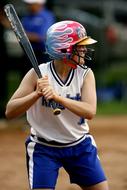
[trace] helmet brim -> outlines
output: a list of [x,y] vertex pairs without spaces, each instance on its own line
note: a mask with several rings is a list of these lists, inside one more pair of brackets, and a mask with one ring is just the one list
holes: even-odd
[[34,3],[41,4],[45,4],[46,2],[46,0],[23,0],[25,3],[30,4],[36,4]]
[[90,37],[86,37],[86,38],[77,43],[77,45],[90,45],[98,42]]

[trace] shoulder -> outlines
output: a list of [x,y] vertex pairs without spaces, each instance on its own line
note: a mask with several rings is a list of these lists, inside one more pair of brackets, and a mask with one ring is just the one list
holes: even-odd
[[89,81],[95,81],[94,73],[91,68],[90,68],[87,66],[86,66],[83,68],[82,68],[79,66],[78,65],[76,71],[77,75],[77,79],[78,78],[83,80],[83,83]]
[[39,68],[42,74],[43,75],[47,74],[49,72],[50,68],[51,62],[46,62],[48,63],[43,63],[39,65]]
[[91,69],[90,68],[86,66],[83,68],[79,66],[78,65],[76,70],[78,75],[82,75],[84,78],[90,71],[91,73]]
[[26,86],[28,88],[33,87],[37,84],[36,83],[38,77],[34,69],[32,67],[25,75],[22,80],[21,82],[21,86]]
[[54,13],[51,11],[47,9],[45,9],[41,11],[41,14],[46,16],[55,17]]
[[51,63],[52,62],[47,62],[45,63],[41,63],[39,66],[40,70],[42,67],[43,69],[49,67]]
[[84,75],[84,80],[83,78],[84,82],[85,83],[89,83],[87,84],[94,83],[95,83],[95,78],[94,73],[91,68],[88,68]]

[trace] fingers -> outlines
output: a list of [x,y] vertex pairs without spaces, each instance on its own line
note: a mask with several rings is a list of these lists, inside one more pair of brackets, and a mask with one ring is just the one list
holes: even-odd
[[36,90],[38,95],[40,96],[44,96],[46,100],[47,99],[48,100],[53,99],[55,93],[54,92],[50,84],[49,83],[48,76],[44,76],[43,78],[37,80],[37,86]]
[[45,77],[38,79],[37,83],[40,88],[43,88],[49,85],[48,77],[46,75]]
[[44,97],[45,97],[46,101],[47,100],[53,99],[54,95],[54,93],[53,89],[49,86],[47,88],[43,88],[42,92]]
[[47,88],[45,87],[49,86],[49,84],[48,77],[46,76],[37,80],[37,88],[40,92],[44,89],[42,88]]

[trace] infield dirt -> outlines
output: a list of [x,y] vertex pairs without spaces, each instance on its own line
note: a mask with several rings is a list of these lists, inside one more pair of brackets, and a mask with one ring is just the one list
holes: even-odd
[[[90,131],[93,135],[96,141],[98,148],[98,152],[103,166],[109,181],[110,190],[127,190],[127,116],[110,116],[108,117],[97,117],[89,122],[90,127]],[[24,142],[29,132],[29,130],[25,121],[20,119],[21,120],[15,120],[11,121],[1,120],[0,123],[0,182],[0,190],[28,190],[27,176],[25,164],[25,149]],[[80,188],[73,184],[72,186],[69,182],[68,174],[61,168],[60,173],[57,183],[56,190],[79,190]]]

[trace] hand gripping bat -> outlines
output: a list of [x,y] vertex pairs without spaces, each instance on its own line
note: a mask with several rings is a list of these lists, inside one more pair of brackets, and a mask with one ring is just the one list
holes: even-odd
[[[29,40],[21,23],[19,18],[13,5],[12,4],[8,4],[4,6],[4,10],[13,30],[17,38],[19,43],[24,51],[28,57],[35,71],[39,78],[43,77],[42,76],[42,75],[39,68],[37,59],[36,58],[36,57],[31,44]],[[54,110],[53,105],[51,100],[51,107],[52,105],[54,115],[57,115],[61,113],[61,109],[57,108],[55,108]]]

